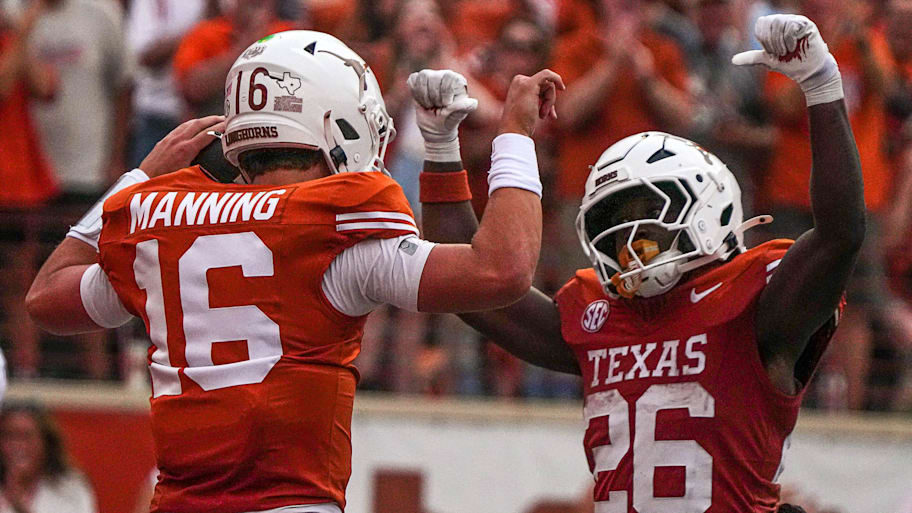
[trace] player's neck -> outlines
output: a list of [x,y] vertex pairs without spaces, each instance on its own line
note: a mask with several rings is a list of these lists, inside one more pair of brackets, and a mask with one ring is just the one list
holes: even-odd
[[256,185],[284,185],[312,180],[328,176],[328,173],[324,167],[320,166],[315,166],[306,170],[289,168],[287,169],[278,169],[264,173],[255,177],[252,182]]

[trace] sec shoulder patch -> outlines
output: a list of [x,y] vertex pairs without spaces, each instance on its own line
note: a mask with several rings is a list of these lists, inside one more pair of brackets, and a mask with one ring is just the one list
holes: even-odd
[[589,333],[596,333],[604,326],[609,314],[609,304],[607,300],[597,300],[588,305],[581,319],[582,329]]

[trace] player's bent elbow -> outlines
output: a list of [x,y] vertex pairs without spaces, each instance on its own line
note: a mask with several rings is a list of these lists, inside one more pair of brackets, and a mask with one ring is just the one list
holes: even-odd
[[25,300],[26,311],[31,319],[38,327],[55,335],[64,335],[67,333],[60,333],[53,323],[55,314],[50,294],[39,286],[37,282],[32,285],[27,294]]
[[492,282],[493,286],[491,292],[492,299],[496,300],[498,308],[508,306],[518,301],[527,294],[532,286],[533,272],[517,267],[511,268],[497,273],[496,277]]
[[54,335],[65,336],[101,330],[102,328],[75,322],[65,308],[61,308],[59,296],[52,288],[43,286],[36,281],[28,292],[24,301],[27,313],[36,326]]

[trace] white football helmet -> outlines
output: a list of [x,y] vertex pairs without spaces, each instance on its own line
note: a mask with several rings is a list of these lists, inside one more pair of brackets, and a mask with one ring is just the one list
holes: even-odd
[[[754,226],[771,222],[771,216],[759,216],[744,223],[739,185],[730,170],[716,157],[691,141],[662,132],[645,132],[625,138],[606,149],[591,168],[576,225],[584,252],[591,260],[604,290],[611,295],[651,297],[666,292],[676,285],[685,272],[715,261],[728,259],[735,251],[744,251],[743,232]],[[611,214],[631,195],[653,195],[665,206],[651,218],[626,220]],[[663,248],[637,234],[639,227],[652,224],[675,234],[671,247]],[[617,253],[614,234],[626,230],[630,232],[624,248]]]
[[315,31],[294,30],[277,33],[266,37],[249,46],[234,63],[228,74],[225,90],[225,111],[227,127],[221,142],[225,156],[233,165],[238,165],[238,154],[251,149],[284,147],[320,149],[332,173],[345,172],[384,171],[383,160],[388,143],[396,136],[393,121],[387,112],[377,80],[367,64],[350,48],[333,36]]

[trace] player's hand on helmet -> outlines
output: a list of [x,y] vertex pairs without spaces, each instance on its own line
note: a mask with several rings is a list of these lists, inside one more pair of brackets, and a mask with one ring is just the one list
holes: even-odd
[[560,75],[546,68],[530,77],[522,75],[516,75],[511,82],[504,105],[498,133],[517,133],[531,137],[534,132],[537,120],[549,118],[556,119],[557,115],[555,105],[558,90],[564,90],[565,86]]
[[138,167],[151,178],[162,175],[188,167],[193,159],[212,141],[214,136],[207,132],[222,132],[225,127],[225,117],[218,114],[197,119],[193,119],[181,124],[156,144],[152,151],[146,157]]
[[778,14],[760,17],[755,24],[754,34],[764,49],[743,52],[735,55],[731,62],[736,65],[763,65],[772,70],[782,73],[797,83],[806,94],[808,106],[837,100],[843,98],[840,74],[835,58],[830,53],[815,24],[806,17],[792,14]]
[[460,74],[451,70],[434,70],[427,69],[411,74],[406,82],[417,105],[417,123],[425,142],[433,144],[443,144],[455,142],[458,137],[458,127],[462,120],[477,108],[478,104],[476,99],[469,97],[467,90],[467,80]]

